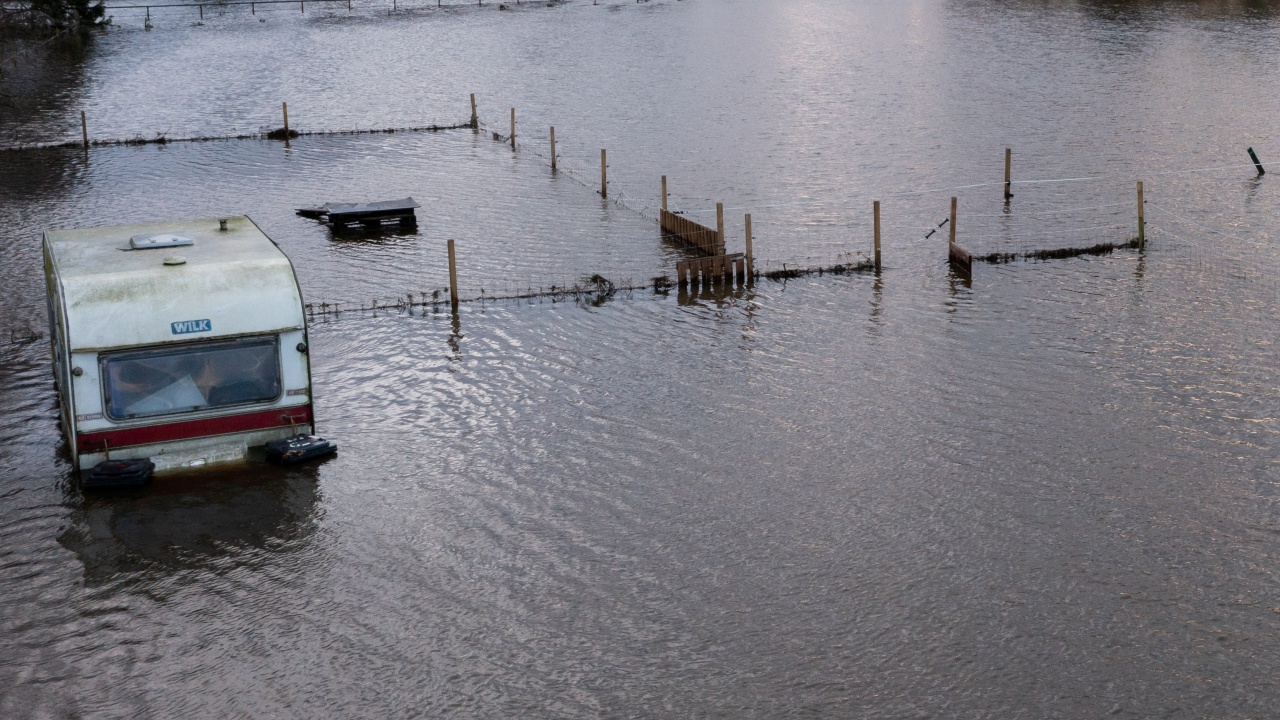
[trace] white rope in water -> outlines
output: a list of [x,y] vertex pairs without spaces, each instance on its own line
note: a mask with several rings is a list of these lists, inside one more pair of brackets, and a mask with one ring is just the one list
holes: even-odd
[[1037,235],[1016,235],[1006,236],[984,235],[966,235],[964,241],[974,241],[989,240],[1015,242],[1037,238],[1069,233],[1088,232],[1099,230],[1118,230],[1131,229],[1128,225],[1115,224],[1109,225],[1063,229],[1053,229]]
[[1123,203],[1111,203],[1091,206],[1067,208],[1056,210],[1050,210],[1024,214],[1012,212],[1008,213],[986,214],[964,214],[965,218],[1003,218],[1024,220],[1033,219],[1042,219],[1046,216],[1086,210],[1092,210],[1134,205],[1136,203],[1125,202]]
[[[873,194],[874,193],[861,192],[839,199],[802,201],[755,206],[755,209],[764,209],[846,204],[860,201],[889,198],[911,197],[987,187],[998,187],[1006,184],[1001,181],[996,181],[914,191],[908,191]],[[1012,180],[1010,185],[1046,185],[1095,181],[1137,179],[1112,175],[1053,178],[1018,180]],[[1143,177],[1151,177],[1175,174],[1187,174],[1256,167],[1254,163],[1245,163],[1199,168],[1168,170],[1142,173]],[[715,212],[715,208],[686,210],[684,214],[699,214]],[[753,209],[746,207],[732,207],[725,210],[741,211]]]
[[1252,241],[1251,240],[1229,233],[1214,229],[1178,214],[1161,206],[1148,202],[1147,205],[1162,212],[1166,213],[1174,218],[1196,226],[1209,232],[1222,235],[1248,243]]

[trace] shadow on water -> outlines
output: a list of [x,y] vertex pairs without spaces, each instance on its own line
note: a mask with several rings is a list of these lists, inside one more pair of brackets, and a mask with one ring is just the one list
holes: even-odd
[[218,566],[220,560],[251,550],[278,550],[291,548],[314,533],[320,497],[317,485],[319,465],[312,464],[284,469],[267,465],[251,465],[232,475],[222,472],[207,471],[153,480],[149,487],[131,490],[99,491],[84,495],[69,516],[68,525],[56,539],[83,562],[85,582],[92,587],[108,583],[123,573],[164,573]]

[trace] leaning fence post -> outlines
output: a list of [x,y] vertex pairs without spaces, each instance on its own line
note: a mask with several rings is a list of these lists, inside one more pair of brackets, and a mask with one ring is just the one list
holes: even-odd
[[753,250],[752,219],[751,214],[746,214],[744,218],[745,228],[745,249],[746,271],[748,277],[753,277]]
[[874,264],[875,269],[878,273],[881,269],[881,233],[880,210],[880,201],[873,201]]
[[1138,219],[1138,246],[1140,250],[1145,249],[1145,227],[1144,210],[1143,185],[1143,181],[1137,181]]
[[607,197],[607,173],[606,150],[602,148],[600,153],[601,163],[601,186],[600,193],[603,197]]
[[455,252],[455,243],[453,239],[447,240],[450,289],[450,298],[452,307],[456,312],[459,302]]
[[1004,199],[1007,201],[1013,197],[1011,190],[1011,148],[1006,148],[1005,155],[1005,176]]
[[1258,175],[1260,176],[1265,174],[1265,170],[1261,164],[1259,159],[1252,147],[1248,147],[1248,153],[1250,156],[1258,171]]
[[556,145],[554,127],[550,126],[550,139],[551,161],[551,170],[553,173],[557,171],[556,149]]
[[87,119],[85,111],[81,111],[83,145],[85,149],[88,149],[90,144],[87,128]]

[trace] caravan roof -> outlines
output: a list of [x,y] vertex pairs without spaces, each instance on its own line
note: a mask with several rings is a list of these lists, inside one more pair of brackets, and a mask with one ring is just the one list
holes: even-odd
[[304,327],[301,299],[293,269],[285,254],[246,216],[225,218],[226,230],[220,229],[220,219],[179,221],[46,232],[46,241],[64,304],[70,350],[95,350],[188,341],[194,339],[274,332]]

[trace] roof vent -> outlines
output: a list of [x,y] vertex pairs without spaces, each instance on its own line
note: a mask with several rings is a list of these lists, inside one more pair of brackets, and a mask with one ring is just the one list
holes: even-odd
[[131,249],[143,249],[186,246],[194,245],[194,240],[189,236],[173,233],[159,233],[151,235],[139,235],[131,237],[130,242]]

